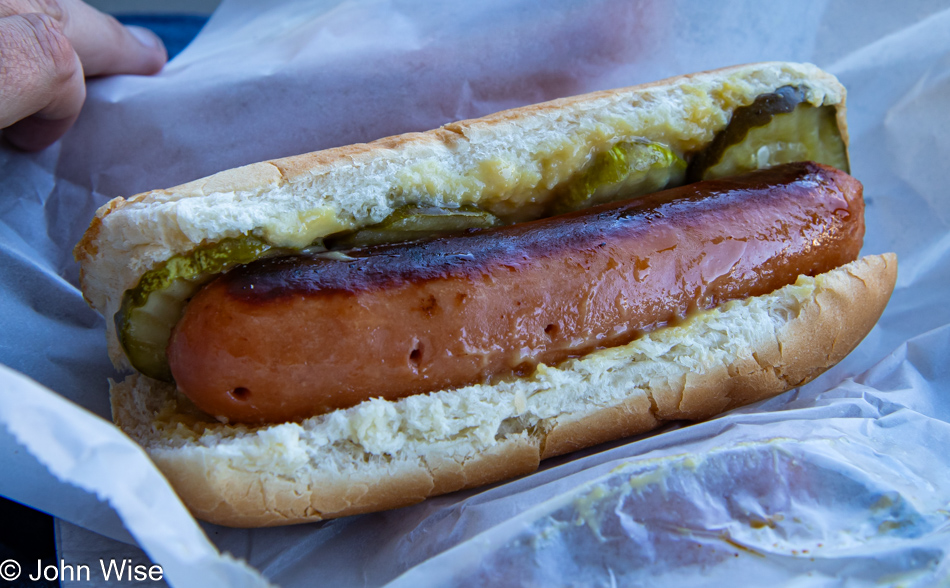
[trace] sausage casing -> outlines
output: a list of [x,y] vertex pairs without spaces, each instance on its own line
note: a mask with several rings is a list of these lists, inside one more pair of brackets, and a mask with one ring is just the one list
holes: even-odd
[[169,362],[178,387],[202,410],[233,422],[261,423],[294,420],[353,405],[375,396],[391,399],[531,372],[538,363],[553,364],[603,348],[627,343],[643,333],[684,319],[692,310],[710,308],[729,300],[764,294],[795,281],[800,274],[817,275],[857,258],[864,234],[862,185],[843,172],[813,163],[795,163],[728,179],[695,183],[628,201],[535,221],[430,240],[357,249],[336,257],[303,255],[263,260],[235,269],[210,283],[189,302],[168,346]]

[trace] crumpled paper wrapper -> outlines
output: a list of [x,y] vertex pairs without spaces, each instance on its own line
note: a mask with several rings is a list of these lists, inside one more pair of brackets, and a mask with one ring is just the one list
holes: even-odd
[[[86,107],[75,128],[58,144],[38,155],[0,149],[0,360],[0,453],[4,458],[0,493],[55,515],[71,528],[97,533],[107,544],[139,545],[174,586],[335,585],[361,586],[527,585],[714,585],[745,580],[759,585],[930,586],[950,578],[950,368],[945,360],[950,350],[950,205],[943,172],[950,154],[950,9],[923,0],[875,9],[858,2],[759,3],[499,1],[449,7],[396,1],[263,3],[226,0],[193,43],[156,77],[123,76],[90,82]],[[896,251],[901,261],[897,290],[878,326],[847,360],[808,386],[698,425],[679,426],[550,460],[534,475],[392,511],[288,528],[236,530],[195,522],[141,450],[108,422],[107,378],[115,376],[105,354],[104,323],[82,300],[71,252],[98,206],[110,198],[173,185],[241,164],[418,130],[519,105],[732,64],[773,59],[812,62],[837,75],[847,88],[853,172],[865,185],[868,229],[864,253]],[[60,554],[81,551],[66,536]]]

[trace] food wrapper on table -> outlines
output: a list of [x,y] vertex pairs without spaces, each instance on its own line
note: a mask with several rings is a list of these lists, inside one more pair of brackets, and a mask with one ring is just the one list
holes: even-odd
[[[58,516],[60,557],[70,564],[133,553],[162,565],[166,581],[175,586],[308,585],[422,586],[506,584],[523,585],[712,585],[744,578],[759,584],[933,585],[950,577],[950,327],[950,204],[943,173],[950,150],[950,9],[924,0],[876,10],[858,2],[815,2],[770,6],[747,2],[488,2],[460,8],[396,2],[257,2],[225,0],[196,40],[155,77],[123,76],[92,81],[83,115],[62,142],[37,155],[0,149],[0,364],[0,455],[4,456],[0,493]],[[768,60],[810,61],[831,72],[847,87],[852,171],[865,185],[868,230],[863,253],[897,252],[901,263],[897,289],[879,324],[856,351],[815,383],[696,425],[672,424],[657,432],[549,460],[533,476],[439,497],[408,508],[294,527],[242,531],[195,522],[141,449],[109,423],[107,378],[115,377],[106,355],[103,319],[87,307],[76,287],[79,272],[70,254],[97,207],[113,197],[166,187],[251,162],[415,131],[528,103],[740,63]]]

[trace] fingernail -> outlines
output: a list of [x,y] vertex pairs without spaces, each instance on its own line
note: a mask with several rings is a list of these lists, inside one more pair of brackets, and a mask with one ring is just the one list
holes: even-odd
[[126,27],[133,36],[144,46],[150,49],[157,49],[164,48],[164,45],[159,37],[149,29],[133,25],[128,25]]

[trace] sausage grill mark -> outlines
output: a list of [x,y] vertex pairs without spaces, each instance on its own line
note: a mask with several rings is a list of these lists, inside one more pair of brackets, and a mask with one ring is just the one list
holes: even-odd
[[538,363],[554,364],[599,348],[621,345],[652,329],[682,321],[689,313],[735,299],[764,294],[795,281],[800,274],[817,275],[857,258],[863,237],[863,206],[860,183],[843,173],[811,162],[782,166],[731,179],[696,183],[637,199],[532,222],[423,241],[351,250],[348,262],[305,256],[262,260],[234,270],[208,285],[189,303],[168,347],[169,362],[179,388],[204,411],[239,422],[258,423],[297,419],[348,406],[378,395],[390,399],[532,372]]

